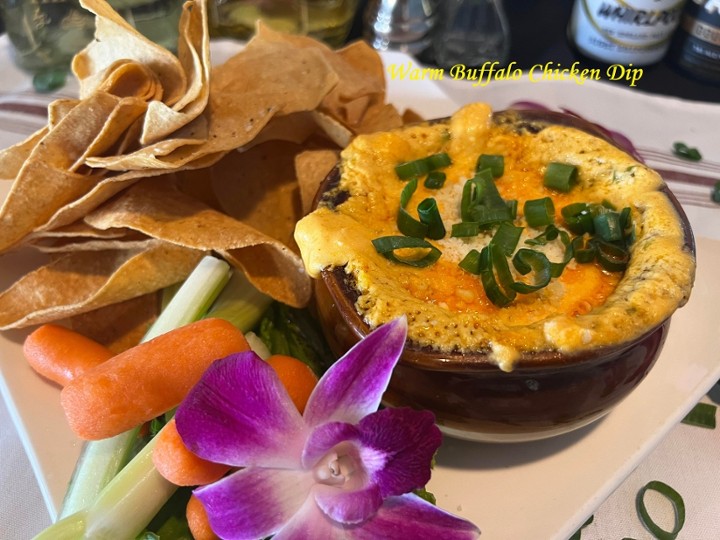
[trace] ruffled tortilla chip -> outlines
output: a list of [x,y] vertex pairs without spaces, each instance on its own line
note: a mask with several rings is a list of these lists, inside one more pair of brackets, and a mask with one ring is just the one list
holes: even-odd
[[[91,158],[85,161],[89,166],[119,171],[134,169],[178,169],[206,155],[240,148],[253,141],[273,117],[314,110],[338,82],[338,76],[319,52],[311,49],[298,49],[286,44],[268,50],[250,46],[213,71],[208,105],[205,114],[205,121],[209,121],[207,140],[201,144],[194,145],[180,144],[172,137],[129,154],[104,158]],[[204,120],[196,119],[188,128]]]
[[24,140],[12,146],[0,151],[0,179],[5,180],[11,180],[15,179],[23,165],[39,141],[43,139],[48,132],[48,127],[45,126],[28,137]]
[[148,293],[148,294],[106,306],[71,317],[66,322],[68,327],[104,345],[112,351],[117,354],[139,343],[157,317],[159,310],[158,293]]
[[302,204],[302,214],[304,215],[310,212],[318,190],[320,185],[325,179],[331,170],[338,164],[340,155],[337,150],[323,149],[316,150],[308,150],[297,155],[295,159],[295,166]]
[[140,145],[152,144],[166,137],[191,122],[202,113],[207,104],[210,90],[210,59],[209,36],[206,20],[206,2],[187,2],[183,7],[179,28],[178,57],[187,78],[188,84],[184,94],[174,103],[168,104],[158,100],[150,102],[140,139]]
[[109,67],[105,76],[99,85],[96,91],[107,93],[120,97],[133,97],[145,101],[158,100],[162,98],[163,89],[157,76],[146,66],[137,62],[126,59],[122,59],[117,61]]
[[[310,295],[310,283],[298,254],[276,239],[256,229],[211,208],[178,191],[169,177],[156,181],[138,183],[85,217],[85,221],[92,226],[101,229],[109,227],[127,227],[167,242],[201,251],[215,251],[224,255],[229,261],[238,263],[246,271],[248,278],[257,288],[276,299],[294,306],[303,306],[308,302]],[[265,264],[256,264],[261,259]],[[243,251],[252,252],[248,256]]]
[[163,101],[170,106],[181,98],[187,89],[187,76],[179,60],[172,53],[143,36],[127,22],[104,0],[81,0],[81,5],[96,15],[95,20],[95,39],[74,57],[72,64],[72,70],[79,82],[81,99],[85,99],[94,93],[102,83],[109,68],[119,60],[133,60],[148,67],[157,77],[163,89]]
[[66,254],[46,265],[24,276],[0,294],[0,330],[39,324],[79,314],[149,293],[185,279],[203,256],[202,252],[163,242],[157,240],[152,246],[141,250],[113,250],[102,252],[81,252]]

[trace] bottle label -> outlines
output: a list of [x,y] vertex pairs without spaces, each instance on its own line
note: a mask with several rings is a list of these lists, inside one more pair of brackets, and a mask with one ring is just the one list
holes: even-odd
[[574,7],[570,25],[571,36],[582,53],[599,60],[614,63],[633,63],[637,65],[646,65],[660,60],[667,50],[673,33],[679,22],[685,0],[577,0]]

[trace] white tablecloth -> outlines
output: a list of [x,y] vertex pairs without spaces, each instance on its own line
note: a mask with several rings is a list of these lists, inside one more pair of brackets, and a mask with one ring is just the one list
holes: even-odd
[[[687,521],[678,539],[711,540],[720,538],[720,429],[710,430],[678,424],[623,482],[618,489],[595,510],[593,523],[583,530],[582,539],[610,540],[631,537],[639,540],[652,538],[639,522],[635,509],[635,494],[648,480],[661,480],[672,486],[683,495],[687,508]],[[566,107],[591,118],[600,112],[610,125],[627,125],[633,133],[626,133],[636,140],[653,141],[662,119],[645,117],[642,110],[633,111],[635,122],[630,125],[620,103],[613,100],[614,90],[581,88],[573,89],[561,84],[534,85],[526,87],[498,82],[481,89],[456,81],[445,80],[438,83],[439,93],[426,96],[429,101],[424,104],[439,116],[447,114],[459,104],[479,100],[488,101],[496,108],[502,108],[516,100],[530,98],[552,107]],[[50,523],[50,518],[11,416],[11,410],[0,400],[0,511],[0,538],[29,539]],[[709,186],[693,181],[699,177],[720,180],[720,132],[717,128],[720,117],[720,105],[707,105],[671,100],[672,104],[691,112],[687,124],[667,126],[679,140],[701,130],[702,122],[714,122],[710,137],[705,135],[706,164],[718,164],[716,169],[709,166],[701,170],[692,170],[690,180],[682,175],[688,172],[686,165],[663,155],[667,148],[648,148],[648,161],[675,176],[673,187],[680,191],[680,199],[691,214],[698,235],[720,240],[720,207],[708,204]],[[76,93],[73,81],[53,96],[40,95],[33,93],[28,77],[14,68],[9,57],[7,40],[4,35],[0,41],[0,146],[4,147],[18,141],[45,123],[42,112],[49,101],[60,95],[72,96]],[[670,528],[673,514],[667,504],[648,495],[648,501],[660,523]],[[707,354],[720,361],[720,350],[708,350]],[[403,89],[391,85],[390,99]],[[655,103],[656,98],[642,96],[643,102]],[[598,447],[597,460],[603,460],[603,449]],[[487,538],[517,539],[495,535]]]

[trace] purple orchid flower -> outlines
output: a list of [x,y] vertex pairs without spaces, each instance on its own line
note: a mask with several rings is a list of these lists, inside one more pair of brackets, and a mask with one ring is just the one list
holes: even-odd
[[321,540],[346,539],[474,539],[480,532],[472,523],[451,515],[410,492],[429,482],[432,458],[442,441],[432,413],[403,408],[377,410],[405,342],[408,324],[403,317],[376,329],[333,365],[315,387],[303,415],[298,412],[271,367],[252,352],[237,353],[214,363],[180,406],[176,415],[177,428],[187,447],[202,458],[242,468],[213,484],[198,488],[194,492],[206,509],[212,529],[223,539],[255,539],[274,535],[275,540],[296,539]]

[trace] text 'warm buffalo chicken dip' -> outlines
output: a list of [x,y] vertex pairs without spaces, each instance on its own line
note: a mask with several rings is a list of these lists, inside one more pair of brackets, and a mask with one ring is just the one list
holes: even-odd
[[650,330],[688,300],[696,268],[679,218],[664,191],[660,176],[603,139],[576,128],[522,119],[513,111],[493,115],[488,105],[474,104],[461,109],[449,121],[412,126],[393,131],[359,136],[342,152],[339,183],[326,192],[317,209],[299,222],[294,233],[308,272],[315,278],[325,269],[342,267],[359,295],[355,307],[371,328],[404,314],[409,320],[409,341],[446,352],[488,351],[501,368],[508,371],[521,353],[544,350],[568,352],[628,341]]

